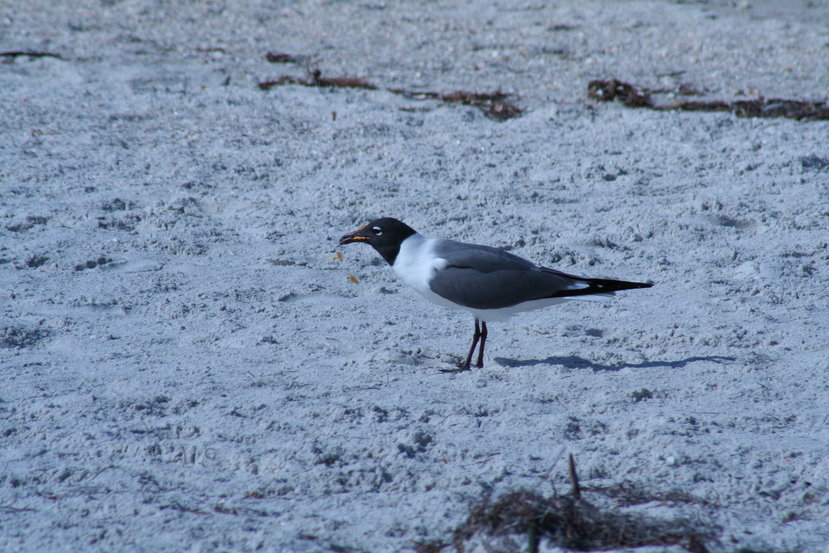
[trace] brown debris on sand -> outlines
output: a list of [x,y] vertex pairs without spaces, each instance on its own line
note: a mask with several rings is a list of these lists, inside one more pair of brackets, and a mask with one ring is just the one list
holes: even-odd
[[[740,100],[731,102],[721,101],[684,101],[665,105],[657,104],[652,97],[653,92],[615,79],[608,80],[593,80],[588,85],[587,98],[604,102],[619,100],[626,106],[636,108],[642,107],[662,111],[671,111],[675,110],[688,111],[731,112],[740,117],[782,117],[808,121],[829,119],[829,106],[824,102],[815,102],[795,100],[759,98],[755,100]],[[682,95],[689,95],[688,88],[681,87],[677,92]]]
[[[487,550],[498,551],[524,550],[532,553],[538,551],[541,540],[546,540],[557,546],[578,551],[598,551],[620,548],[651,546],[679,546],[692,553],[707,553],[708,545],[716,542],[712,529],[699,523],[681,519],[661,519],[642,514],[622,512],[618,505],[614,508],[602,508],[582,498],[584,491],[603,493],[600,488],[581,488],[572,454],[568,460],[568,473],[571,483],[571,494],[546,497],[534,491],[519,490],[508,493],[493,501],[486,497],[477,505],[472,507],[466,520],[455,529],[451,543],[435,541],[414,544],[415,551],[434,553],[452,548],[459,553],[464,553],[475,540],[484,541]],[[670,504],[669,494],[652,494]],[[611,497],[615,494],[602,494]]]
[[[302,78],[286,75],[281,76],[276,79],[259,82],[257,87],[266,91],[276,86],[289,85],[297,85],[311,87],[354,88],[370,90],[381,90],[415,100],[432,99],[438,100],[448,104],[470,105],[478,108],[489,118],[498,121],[503,121],[520,116],[523,111],[507,99],[512,95],[499,91],[485,93],[462,91],[456,91],[448,93],[442,93],[434,91],[421,91],[396,88],[383,88],[356,77],[324,77],[319,69],[309,69],[307,77]],[[299,58],[284,54],[278,54],[268,53],[265,58],[272,63],[293,63]]]

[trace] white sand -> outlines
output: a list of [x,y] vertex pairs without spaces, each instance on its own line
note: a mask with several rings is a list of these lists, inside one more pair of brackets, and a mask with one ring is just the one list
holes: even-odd
[[[471,2],[274,2],[48,1],[34,0],[0,6],[0,50],[48,51],[64,59],[17,57],[0,62],[0,551],[395,551],[421,540],[446,540],[484,490],[566,490],[566,452],[575,454],[585,486],[632,482],[654,491],[680,490],[704,500],[682,513],[721,528],[715,550],[826,551],[829,527],[829,122],[737,118],[727,113],[664,113],[587,101],[588,80],[613,77],[655,89],[689,84],[716,100],[764,96],[826,101],[829,9],[824,3],[752,2],[747,8],[692,2]],[[565,271],[591,276],[656,281],[653,289],[629,291],[608,304],[576,302],[491,325],[485,369],[456,375],[441,374],[466,352],[473,327],[469,316],[430,305],[405,288],[370,247],[348,246],[341,263],[334,255],[337,237],[376,215],[397,216],[425,234],[491,244]],[[493,122],[475,108],[411,100],[380,91],[285,86],[262,92],[256,82],[303,70],[264,61],[267,51],[305,55],[328,76],[357,76],[384,87],[515,92],[526,114],[506,123]],[[102,257],[103,266],[76,269]]]

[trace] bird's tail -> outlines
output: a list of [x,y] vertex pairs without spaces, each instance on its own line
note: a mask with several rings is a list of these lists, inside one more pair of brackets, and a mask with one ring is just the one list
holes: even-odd
[[617,280],[611,279],[589,278],[580,277],[549,269],[545,269],[573,280],[573,285],[548,297],[572,297],[597,295],[602,296],[612,296],[617,291],[640,288],[648,288],[653,286],[653,283],[647,283]]

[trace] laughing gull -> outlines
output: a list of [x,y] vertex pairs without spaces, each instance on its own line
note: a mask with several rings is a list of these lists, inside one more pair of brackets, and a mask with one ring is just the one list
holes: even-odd
[[458,242],[453,240],[426,238],[401,221],[385,217],[373,221],[340,239],[339,245],[361,242],[371,245],[392,267],[399,278],[429,300],[439,305],[463,309],[471,312],[475,320],[472,345],[464,362],[459,365],[458,371],[468,370],[477,344],[481,341],[476,366],[482,368],[484,349],[487,336],[487,322],[505,320],[517,313],[549,306],[573,299],[587,299],[611,295],[620,290],[651,287],[653,283],[647,283],[580,277],[537,265],[513,254],[492,247]]

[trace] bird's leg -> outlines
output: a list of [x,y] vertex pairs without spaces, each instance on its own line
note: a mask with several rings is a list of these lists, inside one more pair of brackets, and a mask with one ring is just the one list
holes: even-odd
[[[483,368],[483,359],[485,343],[487,338],[487,326],[485,321],[481,322],[480,340],[480,344],[479,353],[476,366],[478,368]],[[476,327],[477,325],[477,319],[476,321]]]
[[476,317],[474,325],[474,331],[472,344],[466,359],[458,368],[462,371],[469,370],[471,362],[472,357],[474,353],[476,346],[481,336],[481,331],[479,327],[479,322]]

